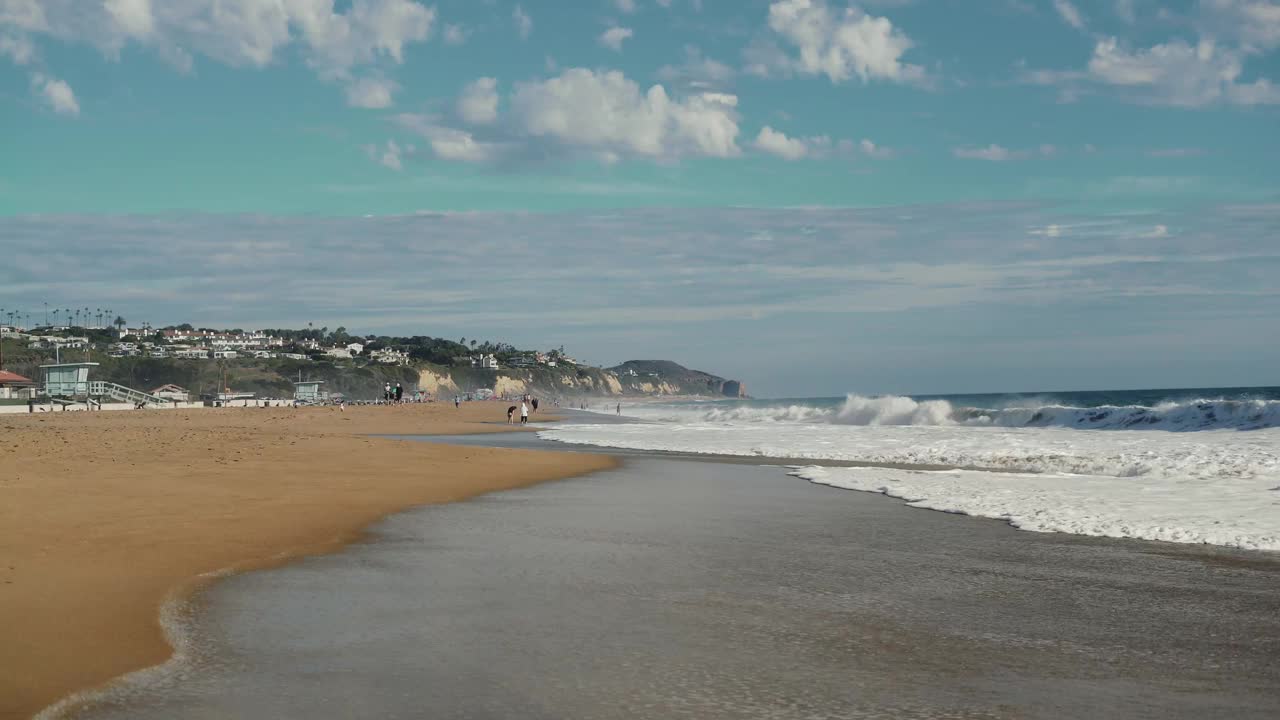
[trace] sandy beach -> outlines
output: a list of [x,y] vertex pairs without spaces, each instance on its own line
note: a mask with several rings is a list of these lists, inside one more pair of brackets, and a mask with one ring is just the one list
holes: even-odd
[[379,518],[411,506],[446,502],[611,467],[614,461],[602,456],[403,442],[371,435],[495,432],[507,430],[503,403],[387,407],[162,411],[21,415],[0,417],[5,442],[0,447],[0,639],[0,718],[26,718],[71,692],[98,686],[125,673],[164,661],[170,652],[159,623],[159,609],[169,596],[194,590],[206,574],[263,567],[338,548]]

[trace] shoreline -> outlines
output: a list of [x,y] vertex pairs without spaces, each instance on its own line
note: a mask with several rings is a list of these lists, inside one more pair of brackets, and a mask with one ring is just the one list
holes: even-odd
[[283,565],[301,558],[332,553],[366,536],[367,529],[380,520],[413,507],[449,502],[611,468],[617,462],[608,456],[411,443],[378,436],[404,433],[446,435],[520,431],[507,425],[499,403],[473,402],[459,409],[443,404],[334,408],[261,408],[129,413],[66,413],[2,417],[0,424],[8,441],[0,455],[15,471],[0,479],[0,636],[11,638],[0,651],[0,718],[25,718],[73,709],[77,695],[100,689],[133,672],[164,664],[175,654],[160,618],[169,602],[181,603],[221,576]]
[[[939,513],[919,513],[889,498],[819,487],[785,478],[774,468],[637,456],[609,472],[454,503],[408,509],[370,528],[370,541],[270,571],[229,577],[196,596],[185,632],[192,651],[179,661],[133,676],[90,701],[85,717],[97,720],[166,720],[177,717],[264,717],[288,714],[326,720],[350,717],[416,717],[425,706],[442,717],[770,717],[794,714],[882,717],[1209,717],[1272,718],[1278,704],[1273,638],[1277,563],[1260,564],[1238,551],[1213,558],[1197,547],[1019,532],[1001,523]],[[502,445],[525,436],[488,436]]]

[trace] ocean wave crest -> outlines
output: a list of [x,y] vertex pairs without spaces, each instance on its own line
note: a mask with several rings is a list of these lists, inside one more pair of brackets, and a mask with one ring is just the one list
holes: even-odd
[[953,406],[945,400],[916,401],[909,397],[889,396],[874,398],[850,395],[831,421],[841,424],[864,425],[951,425],[1017,427],[1067,427],[1081,429],[1151,429],[1173,431],[1192,431],[1222,429],[1253,430],[1280,426],[1280,401],[1259,399],[1199,399],[1163,402],[1153,406],[1142,405],[1081,407],[1050,404],[1039,404],[991,409]]
[[1155,405],[1111,405],[1080,407],[1058,404],[1039,398],[1030,398],[998,408],[960,407],[941,399],[918,400],[908,396],[864,396],[850,393],[838,408],[799,404],[757,405],[706,408],[688,407],[670,407],[644,414],[650,419],[672,422],[827,424],[866,426],[1060,427],[1093,430],[1125,430],[1146,429],[1184,432],[1221,429],[1252,430],[1280,427],[1280,400],[1262,399],[1197,399],[1162,402]]

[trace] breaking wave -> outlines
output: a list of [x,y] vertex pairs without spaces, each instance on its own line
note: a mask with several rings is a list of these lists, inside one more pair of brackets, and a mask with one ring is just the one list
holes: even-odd
[[959,407],[944,399],[920,400],[905,396],[865,396],[849,394],[841,405],[826,407],[802,404],[757,406],[681,407],[654,408],[642,414],[652,419],[676,422],[826,424],[873,426],[919,425],[924,426],[1056,427],[1099,430],[1144,429],[1186,432],[1223,429],[1250,430],[1280,427],[1280,399],[1198,399],[1162,402],[1154,405],[1109,405],[1078,407],[1034,400],[1017,402],[998,408]]

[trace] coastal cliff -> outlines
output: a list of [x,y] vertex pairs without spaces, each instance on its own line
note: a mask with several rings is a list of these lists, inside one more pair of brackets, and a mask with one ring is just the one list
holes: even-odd
[[417,368],[418,375],[417,388],[442,396],[488,389],[499,395],[533,394],[550,397],[603,396],[745,396],[741,382],[684,367],[672,361],[660,360],[632,360],[610,368],[601,368],[566,364],[550,367],[484,369],[422,365]]
[[[447,397],[487,390],[501,396],[532,394],[546,398],[666,396],[746,396],[741,383],[663,360],[633,360],[608,368],[564,363],[488,369],[459,364],[445,365],[427,362],[358,365],[349,360],[313,361],[244,358],[213,362],[202,360],[135,358],[95,358],[94,378],[145,391],[170,383],[188,389],[194,397],[228,388],[233,391],[254,393],[259,397],[292,398],[295,380],[322,380],[324,390],[355,400],[380,398],[384,384],[401,384],[406,392],[424,391],[433,396]],[[36,375],[41,358],[32,356],[28,372]]]

